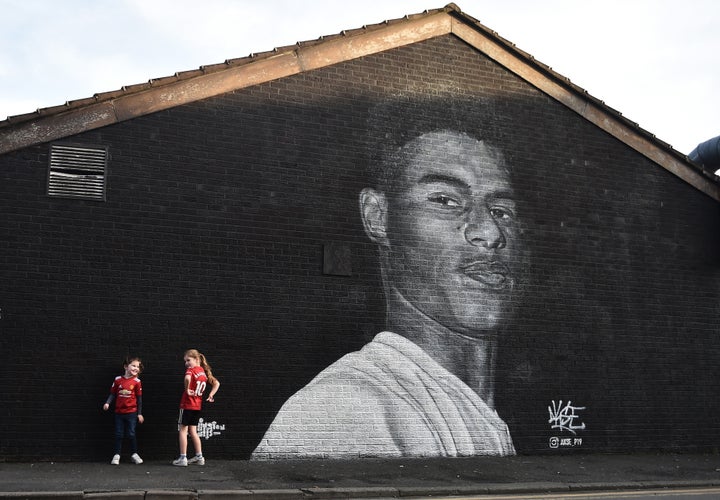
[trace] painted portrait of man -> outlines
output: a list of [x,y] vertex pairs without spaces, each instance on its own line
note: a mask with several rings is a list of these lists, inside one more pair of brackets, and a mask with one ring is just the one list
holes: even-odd
[[359,210],[366,236],[376,245],[386,305],[386,328],[360,350],[343,356],[286,401],[253,454],[253,458],[312,457],[344,458],[357,457],[511,455],[516,452],[506,424],[494,409],[496,354],[504,325],[512,315],[514,295],[520,285],[522,241],[509,163],[490,131],[493,127],[491,108],[478,102],[472,109],[424,99],[397,98],[374,109],[370,115],[369,167],[374,181],[359,193]]

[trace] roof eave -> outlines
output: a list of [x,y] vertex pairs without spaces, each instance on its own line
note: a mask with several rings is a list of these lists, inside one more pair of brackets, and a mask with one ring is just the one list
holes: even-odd
[[454,3],[444,8],[385,22],[295,45],[210,66],[110,92],[96,95],[92,98],[8,119],[3,126],[0,122],[0,154],[65,137],[240,89],[452,33],[496,62],[643,155],[714,199],[720,202],[720,182],[714,173],[705,171],[688,158],[586,92],[571,82],[460,10]]
[[139,90],[124,89],[120,94],[110,93],[106,100],[99,100],[102,94],[96,95],[92,103],[79,106],[68,105],[54,108],[51,115],[40,109],[37,113],[9,119],[5,129],[0,129],[0,154],[120,122],[188,103],[345,61],[450,33],[451,18],[441,9],[430,13],[407,18],[400,22],[388,22],[348,34],[344,32],[339,36],[308,45],[303,44],[258,55],[252,55],[221,70],[212,67],[188,78],[171,77],[162,81],[151,81],[149,85],[141,85]]

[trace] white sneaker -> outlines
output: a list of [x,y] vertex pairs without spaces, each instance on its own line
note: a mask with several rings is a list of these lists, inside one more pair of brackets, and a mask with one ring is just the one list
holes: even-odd
[[117,454],[115,455],[114,455],[110,463],[110,464],[114,465],[118,465],[120,461],[120,456],[121,455]]
[[188,461],[186,457],[179,457],[178,459],[174,460],[172,464],[175,466],[186,466],[188,465]]
[[140,456],[136,453],[133,453],[135,454],[131,455],[131,459],[134,464],[142,464],[143,462],[143,461]]
[[188,464],[203,465],[205,465],[205,460],[203,456],[197,456],[197,455],[192,458],[188,460]]

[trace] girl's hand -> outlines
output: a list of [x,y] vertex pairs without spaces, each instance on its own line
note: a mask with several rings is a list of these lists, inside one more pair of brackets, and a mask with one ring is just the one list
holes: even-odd
[[208,396],[207,401],[212,403],[213,401],[214,403],[214,396]]
[[107,411],[109,408],[109,404],[107,403],[105,403],[102,408],[103,408],[104,411]]
[[187,392],[188,395],[190,396],[194,396],[195,394],[195,393],[192,389],[188,389]]
[[142,415],[138,415],[138,421],[140,424],[144,423],[144,417]]

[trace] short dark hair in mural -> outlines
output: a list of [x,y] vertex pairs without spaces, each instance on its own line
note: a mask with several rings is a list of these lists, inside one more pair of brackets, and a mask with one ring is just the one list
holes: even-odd
[[368,128],[368,166],[372,183],[359,192],[359,211],[367,237],[376,244],[386,303],[386,328],[360,350],[343,356],[286,401],[253,454],[254,458],[306,457],[511,455],[516,452],[506,424],[494,409],[496,355],[503,327],[511,319],[516,294],[522,285],[523,248],[513,185],[496,126],[498,113],[490,100],[460,100],[397,96],[382,103],[371,110]]

